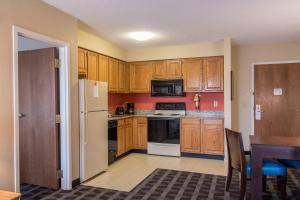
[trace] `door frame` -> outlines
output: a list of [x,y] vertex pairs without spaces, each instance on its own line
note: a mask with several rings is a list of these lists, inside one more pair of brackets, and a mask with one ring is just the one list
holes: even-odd
[[18,81],[19,83],[18,74],[18,36],[24,36],[32,39],[41,41],[58,47],[59,51],[59,58],[61,62],[59,70],[60,104],[60,112],[62,120],[60,126],[60,160],[61,170],[63,170],[63,176],[61,179],[61,189],[67,190],[72,188],[72,179],[71,175],[72,170],[71,155],[71,138],[70,103],[70,44],[32,31],[14,25],[12,26],[13,52],[13,97],[14,119],[14,177],[15,191],[18,192],[20,191],[20,187],[19,144],[19,97]]
[[251,88],[251,94],[250,92],[251,98],[251,126],[250,135],[254,135],[255,127],[255,118],[254,105],[255,97],[254,93],[255,87],[255,75],[254,70],[256,65],[276,64],[285,64],[296,63],[300,63],[300,60],[293,60],[289,61],[278,61],[262,62],[258,62],[252,63],[251,79],[252,83]]

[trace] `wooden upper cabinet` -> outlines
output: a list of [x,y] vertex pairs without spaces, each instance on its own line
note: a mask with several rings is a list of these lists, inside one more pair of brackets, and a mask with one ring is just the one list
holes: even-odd
[[177,60],[166,60],[154,61],[152,66],[153,68],[153,73],[152,78],[155,79],[178,79],[182,78],[181,60],[179,59],[175,59]]
[[118,64],[118,77],[119,81],[118,86],[118,92],[127,92],[128,90],[127,81],[125,80],[129,78],[127,74],[128,72],[126,68],[127,68],[126,63],[121,61],[119,61]]
[[200,59],[184,59],[182,62],[182,69],[184,84],[184,90],[187,92],[197,92],[203,90],[203,60],[199,58]]
[[224,68],[224,64],[223,57],[210,57],[208,58],[204,58],[204,75],[205,81],[204,86],[206,91],[223,91],[223,84],[224,86],[223,80],[224,72],[223,74]]
[[99,81],[108,82],[108,77],[109,71],[108,73],[109,69],[108,71],[109,65],[109,58],[106,56],[99,54],[98,57],[98,79]]
[[202,121],[201,140],[202,141],[201,145],[201,149],[202,153],[212,154],[223,155],[224,153],[224,130],[223,119],[203,119]]
[[88,73],[87,78],[90,80],[98,80],[98,54],[93,52],[88,52],[87,55],[87,63]]
[[152,62],[136,62],[130,64],[130,92],[142,93],[146,93],[150,92],[150,85],[151,75],[152,71],[151,70]]
[[118,60],[110,58],[109,59],[109,77],[108,84],[110,93],[111,92],[117,92],[119,87],[119,64]]
[[152,67],[153,67],[153,71],[152,78],[155,79],[166,79],[167,77],[167,61],[161,60],[163,61],[154,61]]
[[182,118],[181,121],[180,141],[181,151],[183,152],[196,153],[200,153],[201,151],[201,120],[196,118]]
[[130,92],[130,68],[129,63],[126,62],[125,65],[125,76],[124,74],[125,78],[125,89],[126,87],[125,92],[128,93]]
[[83,49],[79,48],[78,49],[78,70],[79,74],[87,74],[87,51]]
[[167,63],[167,75],[169,79],[178,79],[182,78],[182,74],[181,61],[180,59],[175,59],[177,60],[168,60]]

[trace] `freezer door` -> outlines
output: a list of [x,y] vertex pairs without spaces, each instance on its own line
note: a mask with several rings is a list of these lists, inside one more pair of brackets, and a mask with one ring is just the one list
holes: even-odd
[[85,90],[85,111],[93,111],[108,110],[108,86],[107,82],[103,82],[90,80],[84,80],[85,84],[84,83]]
[[107,115],[107,111],[100,112],[90,112],[84,113],[84,120],[81,125],[81,163],[80,176],[82,182],[102,172],[108,168],[108,130]]

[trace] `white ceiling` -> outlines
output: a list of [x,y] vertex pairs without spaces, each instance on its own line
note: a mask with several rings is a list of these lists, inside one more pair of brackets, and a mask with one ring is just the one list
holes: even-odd
[[[219,40],[230,36],[237,44],[267,43],[300,40],[300,0],[250,0],[246,1],[242,0],[62,0],[43,0],[46,2],[76,17],[93,28],[104,38],[126,49],[131,49],[139,47],[150,47],[170,45],[176,45]],[[143,42],[134,41],[126,36],[131,31],[151,31],[157,34],[157,37],[149,41]]]

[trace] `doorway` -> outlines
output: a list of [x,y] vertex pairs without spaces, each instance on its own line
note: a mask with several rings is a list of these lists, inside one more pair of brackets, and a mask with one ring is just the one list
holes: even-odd
[[267,64],[258,64],[254,65],[254,132],[256,135],[267,136],[300,136],[299,132],[300,126],[300,106],[299,102],[300,96],[300,62],[298,63],[289,63]]
[[14,148],[15,191],[20,191],[20,184],[23,183],[46,187],[53,189],[72,189],[71,173],[70,128],[70,99],[69,76],[69,44],[30,31],[19,27],[13,26],[13,43],[14,57],[13,61],[14,79]]

